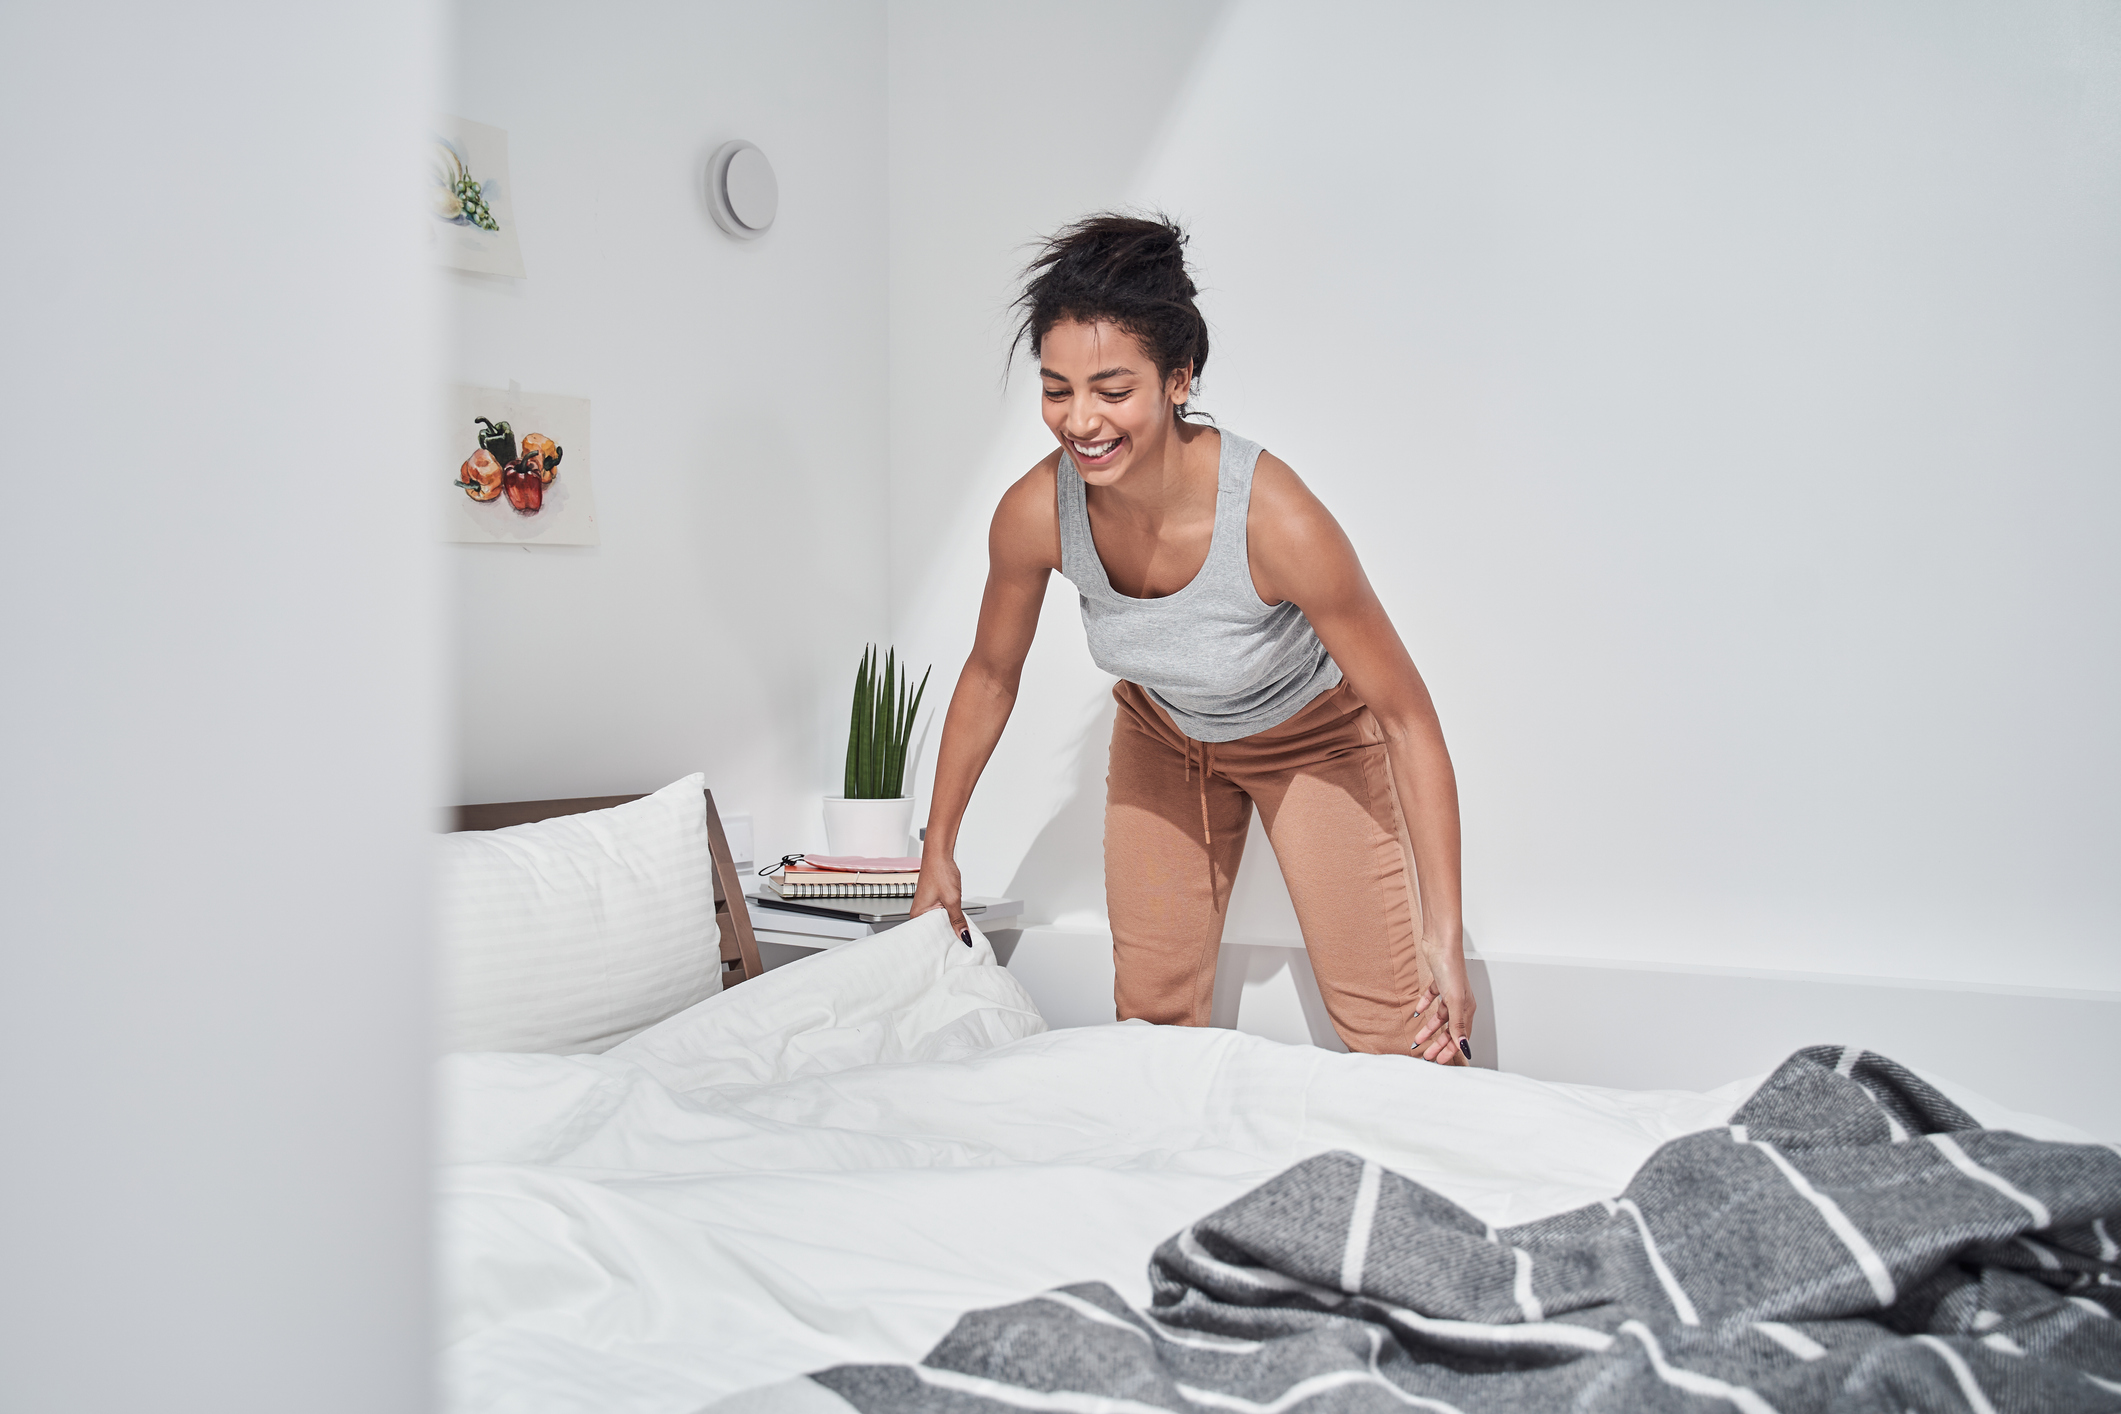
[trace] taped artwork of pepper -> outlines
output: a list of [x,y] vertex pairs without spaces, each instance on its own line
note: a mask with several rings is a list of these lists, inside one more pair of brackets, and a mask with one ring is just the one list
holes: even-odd
[[[599,544],[594,489],[596,470],[589,399],[567,395],[454,383],[435,410],[434,434],[423,475],[442,511],[445,538],[458,542],[528,546],[594,545]],[[445,465],[450,469],[447,485],[439,472]]]
[[554,480],[565,451],[550,436],[535,432],[523,435],[520,446],[510,423],[481,416],[473,419],[478,449],[461,464],[455,484],[474,501],[489,502],[505,493],[509,504],[519,515],[535,515],[543,508],[545,487]]

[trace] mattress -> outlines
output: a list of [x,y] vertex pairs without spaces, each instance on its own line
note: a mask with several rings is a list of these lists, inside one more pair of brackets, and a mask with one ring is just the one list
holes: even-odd
[[[730,1394],[838,1363],[916,1362],[969,1309],[1002,1305],[1053,1287],[1096,1280],[1145,1305],[1148,1255],[1163,1238],[1309,1156],[1346,1149],[1438,1191],[1498,1228],[1609,1198],[1663,1142],[1724,1123],[1757,1076],[1705,1093],[1616,1091],[1283,1044],[1231,1031],[1126,1024],[1052,1031],[979,935],[967,949],[936,915],[782,968],[704,1001],[602,1055],[458,1054],[442,1062],[438,1233],[442,1380],[449,1410],[687,1414]],[[2006,1111],[1958,1085],[1936,1082],[1984,1124],[2053,1139],[2083,1140],[2070,1126]]]

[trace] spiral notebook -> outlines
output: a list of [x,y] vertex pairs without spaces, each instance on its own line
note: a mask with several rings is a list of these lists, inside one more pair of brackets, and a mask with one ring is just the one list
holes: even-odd
[[765,887],[783,898],[802,899],[833,898],[911,898],[917,888],[918,876],[832,875],[819,870],[816,877],[809,871],[790,870],[783,876],[765,879]]

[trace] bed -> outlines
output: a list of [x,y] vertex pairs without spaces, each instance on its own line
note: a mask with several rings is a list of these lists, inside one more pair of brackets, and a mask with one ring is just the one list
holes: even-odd
[[[1345,1151],[1441,1195],[1493,1231],[1610,1201],[1664,1145],[1725,1126],[1758,1078],[1707,1093],[1623,1092],[1283,1044],[1231,1031],[1125,1024],[1052,1031],[976,929],[968,948],[933,914],[881,935],[760,974],[750,972],[740,942],[716,947],[745,978],[597,1053],[463,1052],[441,1060],[438,1207],[441,1365],[449,1410],[690,1414],[736,1395],[732,1408],[798,1407],[761,1391],[826,1367],[912,1365],[975,1309],[1005,1307],[1051,1289],[1100,1282],[1131,1307],[1151,1302],[1146,1260],[1167,1238],[1307,1160]],[[1934,1082],[1983,1126],[2069,1144],[2089,1139],[2066,1125],[2007,1111],[1960,1087]]]

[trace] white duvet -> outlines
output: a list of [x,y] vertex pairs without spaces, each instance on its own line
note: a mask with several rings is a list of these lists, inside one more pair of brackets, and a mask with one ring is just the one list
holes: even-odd
[[1150,1250],[1176,1229],[1311,1153],[1349,1148],[1442,1192],[1498,1227],[1609,1197],[1663,1141],[1722,1122],[1753,1082],[1705,1094],[1613,1091],[1283,1044],[1230,1031],[1123,1025],[1052,1032],[978,935],[968,950],[935,913],[877,937],[822,953],[702,1002],[599,1057],[464,1053],[444,1059],[439,1231],[443,1373],[451,1410],[687,1414],[731,1393],[841,1361],[917,1361],[964,1310],[1009,1302],[1058,1284],[1101,1279],[1140,1304]]

